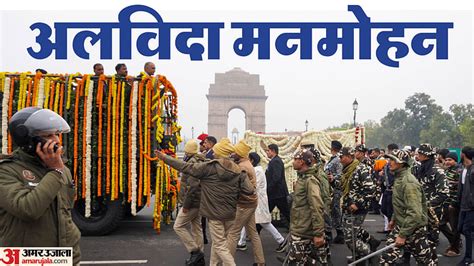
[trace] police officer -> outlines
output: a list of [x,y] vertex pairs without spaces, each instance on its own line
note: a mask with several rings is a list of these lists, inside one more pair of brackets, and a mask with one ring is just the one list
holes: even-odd
[[433,250],[427,236],[428,215],[427,210],[427,202],[421,185],[417,180],[410,172],[411,159],[408,151],[395,149],[389,154],[385,155],[389,160],[390,171],[395,174],[395,179],[393,187],[393,203],[394,213],[389,224],[389,229],[392,230],[387,240],[387,246],[395,242],[396,247],[382,254],[380,260],[380,264],[385,265],[394,265],[402,256],[401,247],[412,254],[419,265],[437,265],[437,259],[433,260]]
[[80,232],[72,220],[71,213],[74,203],[75,189],[70,171],[64,164],[61,157],[63,149],[59,144],[59,134],[70,132],[70,128],[67,123],[62,117],[50,110],[33,107],[28,107],[17,112],[11,117],[8,128],[14,143],[17,147],[12,155],[2,155],[0,162],[0,246],[15,247],[73,247],[73,260],[75,265],[79,264],[80,258],[80,250],[79,246]]
[[[203,249],[204,250],[202,227],[201,226],[201,216],[199,212],[201,196],[201,189],[199,179],[187,174],[182,174],[181,179],[181,190],[179,194],[183,200],[183,205],[176,218],[173,228],[176,233],[180,238],[187,250],[192,256],[186,260],[186,265],[205,265]],[[198,153],[199,148],[198,143],[194,140],[189,140],[185,145],[185,156],[183,160],[190,163],[195,163],[207,161],[204,155]],[[191,232],[187,229],[191,226]]]

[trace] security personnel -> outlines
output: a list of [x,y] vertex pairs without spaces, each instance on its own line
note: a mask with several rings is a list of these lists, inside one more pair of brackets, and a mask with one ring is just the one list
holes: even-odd
[[0,246],[7,247],[72,247],[74,265],[79,264],[80,258],[80,232],[72,220],[71,213],[74,203],[75,189],[70,171],[64,164],[61,158],[63,147],[58,147],[60,134],[69,132],[70,128],[67,123],[62,117],[50,110],[33,107],[28,107],[17,112],[11,117],[8,128],[12,138],[17,147],[12,155],[3,155],[0,164]]
[[[174,230],[185,246],[191,257],[186,260],[186,265],[205,265],[204,255],[203,250],[204,250],[203,235],[201,224],[201,216],[199,212],[201,196],[201,188],[199,180],[191,175],[186,174],[182,174],[181,179],[181,188],[180,195],[183,199],[183,205],[178,214],[173,227]],[[193,163],[203,162],[207,160],[203,155],[198,153],[199,149],[198,143],[194,140],[189,140],[185,145],[185,156],[183,160],[186,162]],[[191,227],[191,232],[187,229]]]
[[[439,223],[443,218],[443,208],[448,197],[449,193],[449,188],[445,174],[443,169],[438,166],[435,159],[436,152],[432,145],[428,143],[420,145],[418,149],[418,157],[420,164],[412,170],[415,176],[421,184],[429,203],[429,208],[428,210],[431,224],[429,227],[429,236],[432,246],[435,251],[439,241],[439,234],[440,230],[439,227],[448,227],[444,224],[440,225]],[[436,251],[433,255],[433,260],[437,259]]]
[[323,265],[327,264],[325,254],[321,254],[315,258],[311,257],[313,250],[313,246],[324,253],[325,235],[325,229],[324,216],[325,207],[321,192],[319,180],[314,175],[314,171],[310,171],[313,158],[313,154],[309,150],[303,149],[294,156],[293,167],[297,172],[298,177],[295,183],[294,190],[294,194],[291,211],[290,228],[290,247],[288,257],[290,265],[314,265],[318,263]]
[[321,154],[318,149],[313,147],[308,150],[313,154],[312,162],[311,166],[307,173],[312,175],[319,181],[321,196],[325,207],[324,211],[325,229],[325,243],[323,247],[318,248],[314,249],[313,256],[318,261],[322,264],[328,264],[331,256],[330,248],[329,244],[332,239],[329,235],[331,234],[331,219],[330,215],[331,205],[331,187],[329,183],[328,178],[324,170]]
[[362,226],[366,216],[373,196],[375,192],[375,185],[370,173],[370,168],[365,164],[359,162],[355,157],[355,150],[350,147],[345,147],[341,150],[340,161],[344,168],[342,172],[341,181],[343,194],[342,199],[343,221],[345,241],[347,245],[356,255],[356,259],[366,255],[375,250],[380,245],[380,241],[371,236]]
[[427,236],[428,215],[426,198],[423,191],[422,186],[414,176],[410,172],[411,159],[408,151],[396,149],[384,156],[390,159],[389,165],[390,171],[394,173],[395,177],[393,188],[393,203],[394,213],[388,227],[392,230],[387,240],[387,246],[395,242],[396,247],[382,254],[380,261],[380,265],[394,265],[402,256],[401,247],[412,254],[419,265],[437,265],[437,259],[433,260],[433,250]]

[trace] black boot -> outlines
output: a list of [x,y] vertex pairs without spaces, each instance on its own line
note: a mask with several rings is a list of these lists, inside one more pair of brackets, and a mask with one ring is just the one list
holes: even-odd
[[327,239],[328,242],[331,243],[333,239],[332,231],[325,231],[325,232]]
[[370,248],[372,252],[374,252],[378,249],[377,248],[381,243],[381,241],[376,239],[372,237],[371,238],[369,241]]
[[344,235],[342,230],[337,230],[337,234],[333,241],[334,244],[343,244],[345,243],[344,239]]
[[190,258],[187,260],[186,261],[186,265],[193,266],[201,265],[200,263],[204,261],[204,253],[199,250],[197,251],[192,251],[191,254]]

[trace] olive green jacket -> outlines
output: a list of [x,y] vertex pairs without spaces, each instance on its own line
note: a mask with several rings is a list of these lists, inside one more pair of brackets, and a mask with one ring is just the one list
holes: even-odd
[[411,174],[409,168],[404,167],[394,172],[395,178],[393,189],[393,196],[392,196],[394,212],[392,219],[400,228],[399,235],[405,237],[410,236],[415,230],[428,224],[427,206],[427,202],[421,185],[416,178],[416,177]]
[[320,188],[321,196],[325,206],[325,210],[326,214],[329,214],[330,210],[331,200],[331,187],[328,179],[327,176],[324,171],[320,165],[315,165],[310,168],[308,173],[310,173],[318,179],[320,186]]
[[79,242],[81,234],[71,218],[71,210],[74,205],[75,191],[70,171],[65,167],[64,174],[49,170],[42,165],[38,158],[30,155],[18,149],[10,156],[4,157],[0,162],[0,246],[21,247],[74,247],[74,262],[78,264],[80,257]]
[[[191,175],[187,174],[182,174],[181,181],[181,189],[180,193],[183,200],[183,208],[190,209],[195,208],[199,208],[200,204],[201,196],[201,187],[199,179],[196,178]],[[191,156],[186,162],[193,163],[203,162],[207,160],[204,155],[200,154],[195,154]]]
[[255,189],[250,182],[246,172],[241,170],[239,166],[231,160],[227,158],[223,159],[215,159],[207,162],[189,163],[166,156],[162,161],[184,174],[187,174],[199,179],[201,186],[201,191],[200,214],[205,217],[212,220],[229,221],[234,220],[236,213],[238,199],[240,194],[251,195],[255,194]]
[[316,236],[323,236],[325,226],[323,217],[325,209],[325,205],[322,197],[320,181],[314,176],[314,168],[310,168],[306,172],[298,173],[298,177],[295,183],[293,197],[293,201],[291,211],[290,233],[299,237],[311,239]]

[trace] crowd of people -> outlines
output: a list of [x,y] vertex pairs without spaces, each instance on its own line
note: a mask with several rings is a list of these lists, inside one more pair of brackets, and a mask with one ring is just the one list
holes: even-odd
[[[393,247],[363,262],[373,265],[409,265],[412,256],[419,265],[438,265],[438,253],[448,257],[461,256],[463,242],[460,235],[464,235],[465,254],[457,264],[466,265],[472,262],[472,229],[474,225],[474,199],[471,192],[474,185],[474,173],[472,165],[474,149],[468,146],[464,147],[459,158],[457,153],[444,149],[437,149],[429,144],[422,144],[418,147],[406,146],[401,148],[396,144],[389,144],[386,150],[378,148],[369,149],[363,144],[352,147],[345,147],[338,141],[331,141],[331,154],[327,161],[311,142],[303,141],[293,157],[293,167],[297,174],[292,193],[288,192],[283,161],[278,154],[278,145],[270,144],[265,150],[270,161],[265,171],[260,164],[261,159],[243,139],[233,146],[226,137],[218,142],[216,138],[203,134],[198,137],[200,144],[193,140],[186,142],[184,162],[157,151],[159,158],[182,173],[182,204],[174,228],[191,255],[186,261],[186,265],[204,265],[203,241],[206,237],[204,221],[207,217],[212,242],[210,265],[236,265],[236,250],[247,250],[247,235],[252,244],[255,265],[265,265],[265,259],[259,234],[262,228],[269,232],[278,244],[277,252],[285,252],[283,256],[277,256],[279,260],[290,265],[327,265],[331,263],[330,245],[345,244],[353,255],[348,258],[348,264],[375,252],[382,242],[364,228],[365,217],[370,213],[384,215],[384,228],[377,232],[386,234],[386,245]],[[284,237],[272,223],[272,212],[277,206],[283,224],[289,224],[289,233]],[[437,250],[440,231],[449,240],[449,247],[442,252]],[[193,231],[187,231],[190,224]]]
[[[377,148],[369,149],[363,144],[345,148],[338,140],[331,141],[331,157],[322,156],[313,143],[304,141],[293,156],[292,166],[298,175],[290,195],[286,181],[285,168],[277,145],[271,144],[265,149],[269,162],[265,170],[260,164],[262,158],[243,140],[233,145],[226,137],[219,141],[214,137],[203,134],[198,137],[199,143],[193,139],[186,143],[184,160],[177,159],[157,150],[157,157],[181,173],[181,206],[173,227],[190,254],[190,258],[184,262],[188,265],[205,265],[204,247],[209,234],[212,242],[210,265],[236,265],[236,251],[247,249],[247,235],[251,242],[255,265],[265,265],[265,258],[260,235],[261,229],[267,230],[278,244],[277,253],[285,253],[278,259],[291,265],[327,265],[331,263],[331,245],[345,244],[352,253],[349,262],[360,260],[378,249],[382,242],[363,227],[368,212],[384,215],[385,225],[380,232],[387,234],[386,245],[391,247],[378,256],[367,260],[373,265],[409,265],[412,256],[420,265],[438,265],[438,253],[448,257],[462,256],[457,265],[469,265],[472,261],[472,234],[474,223],[474,168],[472,163],[474,148],[467,146],[462,148],[460,155],[447,149],[438,149],[427,143],[415,147],[405,146],[401,150],[397,144],[389,144],[386,150]],[[13,154],[0,156],[0,246],[64,246],[73,247],[74,265],[80,262],[79,231],[70,217],[74,199],[74,187],[70,171],[65,166],[61,157],[63,147],[58,147],[60,135],[71,130],[62,116],[46,109],[27,107],[14,114],[8,123],[8,129],[17,148]],[[285,237],[272,224],[272,213],[276,206],[279,211],[281,219],[290,229]],[[450,243],[445,251],[437,251],[441,232]],[[29,228],[35,223],[35,230]]]

